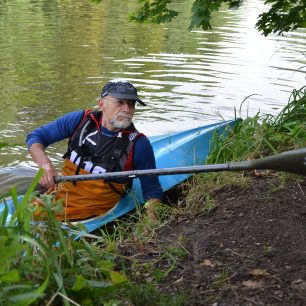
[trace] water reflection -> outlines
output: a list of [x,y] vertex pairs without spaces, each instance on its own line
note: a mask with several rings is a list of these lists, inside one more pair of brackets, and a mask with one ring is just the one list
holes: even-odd
[[[137,108],[136,126],[149,135],[196,126],[218,120],[222,117],[228,119],[234,116],[234,108],[239,109],[241,102],[248,96],[252,96],[243,104],[241,116],[252,115],[258,112],[277,113],[282,106],[286,104],[290,91],[305,85],[305,31],[297,31],[281,37],[263,38],[254,28],[257,16],[263,5],[261,0],[248,0],[241,9],[234,11],[225,10],[216,16],[212,32],[195,31],[187,33],[188,15],[192,1],[177,1],[178,9],[185,12],[176,22],[165,26],[140,25],[127,22],[126,12],[137,8],[137,1],[130,1],[115,8],[111,0],[104,0],[99,6],[89,2],[33,0],[29,1],[1,1],[0,6],[0,72],[1,102],[0,141],[8,142],[11,147],[1,150],[0,166],[20,163],[31,164],[23,143],[26,133],[37,126],[75,109],[94,108],[101,88],[106,81],[112,78],[126,78],[135,83],[148,106]],[[56,161],[61,157],[58,152],[63,151],[64,143],[50,148],[52,158]]]

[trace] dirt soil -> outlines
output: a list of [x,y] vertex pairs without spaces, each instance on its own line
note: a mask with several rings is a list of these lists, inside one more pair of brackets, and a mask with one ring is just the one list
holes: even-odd
[[165,293],[172,294],[183,293],[187,295],[188,305],[306,305],[306,178],[303,182],[295,180],[280,188],[280,182],[271,177],[253,178],[253,183],[247,190],[240,188],[231,189],[225,188],[215,194],[217,208],[208,215],[203,214],[193,218],[183,218],[169,224],[160,231],[156,239],[151,242],[152,253],[151,258],[156,256],[156,249],[161,253],[179,240],[187,252],[187,256],[183,256],[176,264],[174,269],[159,283],[159,288]]

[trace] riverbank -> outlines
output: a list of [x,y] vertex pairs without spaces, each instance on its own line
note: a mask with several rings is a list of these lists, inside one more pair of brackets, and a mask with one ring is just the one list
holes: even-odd
[[[306,305],[306,178],[292,177],[281,184],[282,178],[272,173],[267,172],[259,174],[246,174],[246,181],[243,185],[225,186],[213,192],[211,200],[214,204],[211,211],[199,210],[177,216],[174,220],[162,228],[146,245],[137,247],[129,245],[125,247],[125,254],[141,261],[144,266],[157,261],[159,265],[154,268],[164,271],[164,278],[155,285],[165,294],[182,297],[182,305]],[[165,273],[171,266],[170,261],[158,261],[160,257],[169,252],[178,259],[170,273]],[[150,274],[142,282],[153,282],[155,278]],[[150,305],[160,305],[152,302]],[[205,206],[204,199],[201,205]]]

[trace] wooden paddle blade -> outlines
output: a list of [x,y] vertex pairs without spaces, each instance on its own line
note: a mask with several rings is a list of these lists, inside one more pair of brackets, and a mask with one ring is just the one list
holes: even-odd
[[289,172],[297,174],[306,175],[306,148],[299,149],[288,151],[278,154],[251,161],[248,162],[251,164],[252,169],[271,169],[273,170]]

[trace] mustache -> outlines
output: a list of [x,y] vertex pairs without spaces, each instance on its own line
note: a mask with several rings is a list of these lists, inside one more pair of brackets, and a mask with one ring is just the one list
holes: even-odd
[[132,117],[134,116],[124,113],[119,113],[119,115],[118,113],[116,117],[122,117],[127,119],[132,120]]

